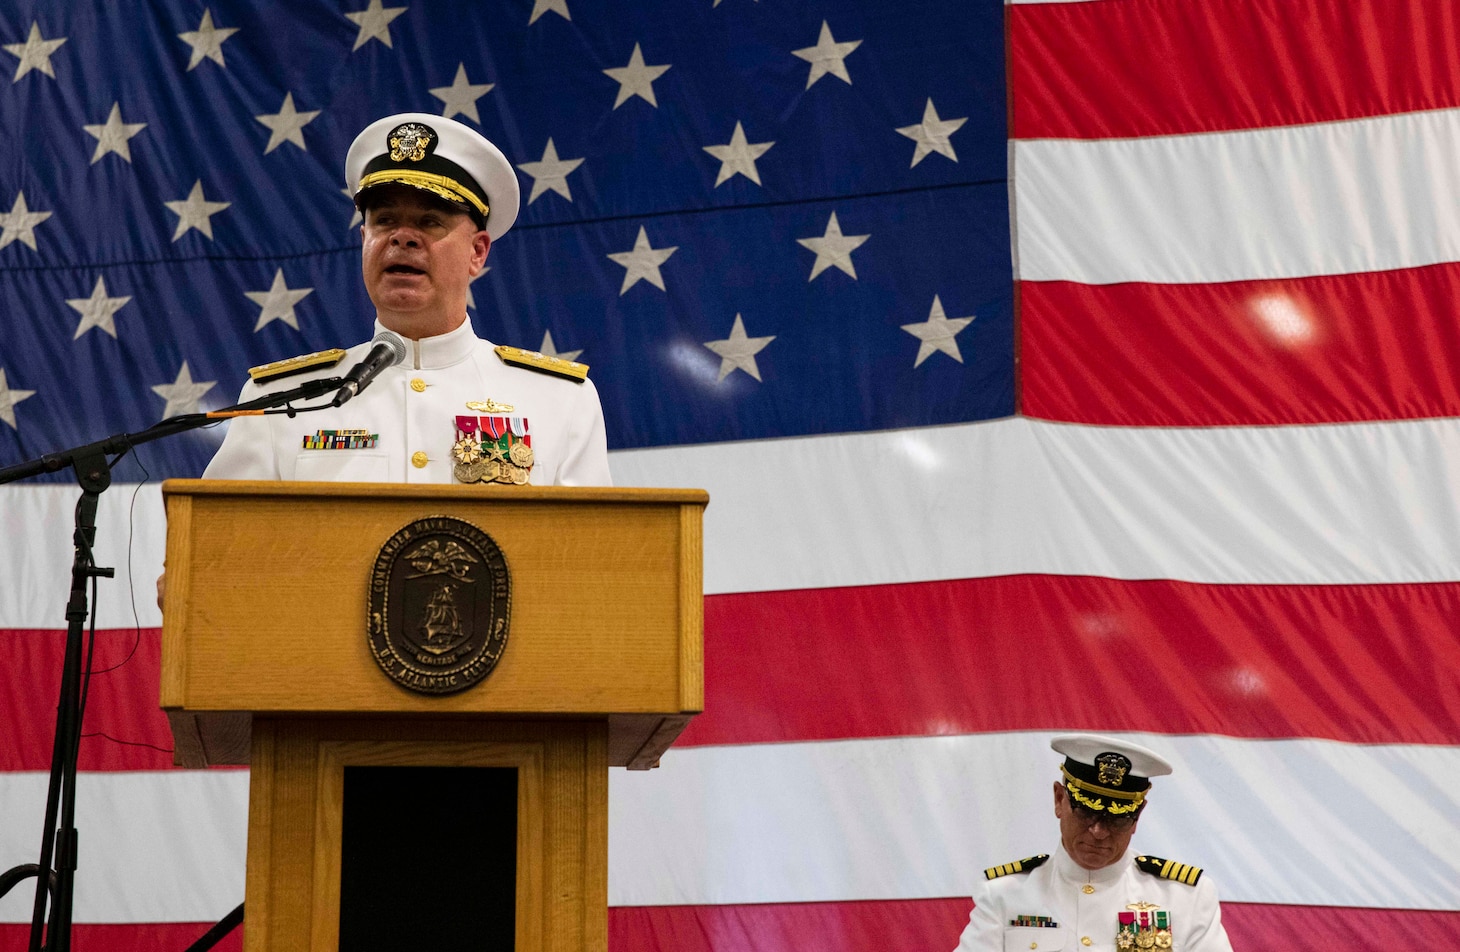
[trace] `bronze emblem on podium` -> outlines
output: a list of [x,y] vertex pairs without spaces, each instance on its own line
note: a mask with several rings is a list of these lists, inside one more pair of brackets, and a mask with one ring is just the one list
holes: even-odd
[[510,574],[503,554],[491,537],[466,521],[445,515],[415,520],[394,534],[381,548],[370,577],[368,628],[371,654],[389,678],[412,691],[431,694],[452,694],[477,684],[493,670],[505,648],[510,618]]

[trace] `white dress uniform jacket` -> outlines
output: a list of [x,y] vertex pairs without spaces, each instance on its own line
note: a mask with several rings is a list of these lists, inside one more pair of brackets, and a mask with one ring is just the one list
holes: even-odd
[[[1231,946],[1221,922],[1217,890],[1204,872],[1193,887],[1140,870],[1130,849],[1121,860],[1103,869],[1091,871],[1078,866],[1060,846],[1048,861],[1029,872],[1013,873],[979,883],[973,894],[975,905],[956,952],[1053,952],[1114,951],[1119,924],[1118,914],[1134,903],[1152,903],[1169,914],[1173,952],[1231,952]],[[1019,917],[1049,917],[1054,927],[1011,926]]]
[[[594,385],[505,364],[494,351],[494,344],[476,337],[469,320],[448,334],[407,342],[406,360],[381,372],[365,390],[341,407],[300,414],[234,418],[222,445],[204,473],[205,478],[277,480],[430,483],[452,483],[457,416],[507,416],[527,418],[534,459],[529,482],[535,485],[611,485],[602,408]],[[296,386],[310,378],[342,374],[369,353],[369,342],[352,347],[340,364],[256,385],[252,380],[244,385],[239,402]],[[304,439],[318,430],[362,429],[379,436],[373,447],[350,449],[303,449]],[[513,406],[511,413],[468,410],[467,402],[490,400]],[[330,396],[298,406],[330,403]]]

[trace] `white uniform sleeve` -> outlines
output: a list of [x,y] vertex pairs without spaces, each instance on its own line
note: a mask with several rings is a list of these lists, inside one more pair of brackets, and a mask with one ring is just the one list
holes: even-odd
[[1194,888],[1192,923],[1187,926],[1187,933],[1184,939],[1178,935],[1176,945],[1183,952],[1232,952],[1232,947],[1220,919],[1220,907],[1216,887],[1204,874]]
[[1003,947],[1003,931],[1001,917],[996,907],[997,903],[985,885],[981,883],[973,892],[974,907],[970,914],[969,922],[962,934],[955,952],[999,952]]
[[[281,478],[271,428],[266,417],[237,417],[229,423],[229,430],[221,446],[204,471],[203,478],[249,480],[277,480]],[[252,381],[243,386],[239,399],[240,404],[256,398],[264,392]]]
[[576,389],[576,401],[572,412],[568,414],[570,430],[567,436],[565,457],[558,471],[556,481],[558,485],[579,486],[612,486],[612,478],[607,458],[606,429],[599,397],[592,380],[584,380]]

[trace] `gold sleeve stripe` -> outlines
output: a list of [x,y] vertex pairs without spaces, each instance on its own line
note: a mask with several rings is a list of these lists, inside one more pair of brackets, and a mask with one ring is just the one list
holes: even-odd
[[1154,876],[1192,886],[1196,885],[1203,872],[1201,868],[1158,857],[1141,855],[1136,858],[1136,863],[1141,870]]
[[986,879],[991,880],[1016,873],[1031,871],[1044,863],[1048,858],[1048,854],[1039,854],[1039,855],[988,868],[984,872]]
[[1162,878],[1172,880],[1188,885],[1194,885],[1202,872],[1202,869],[1167,859],[1159,874]]

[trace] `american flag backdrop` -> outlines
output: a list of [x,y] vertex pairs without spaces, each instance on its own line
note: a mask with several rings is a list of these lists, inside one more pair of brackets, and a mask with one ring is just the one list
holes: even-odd
[[[373,313],[359,280],[358,220],[341,181],[344,149],[369,121],[400,110],[444,114],[482,129],[520,170],[524,213],[472,286],[471,317],[483,337],[582,359],[602,393],[617,484],[706,487],[706,708],[658,770],[610,778],[610,946],[615,952],[952,949],[982,868],[1054,848],[1052,732],[1126,732],[1173,760],[1135,845],[1205,868],[1221,887],[1224,921],[1239,951],[1460,947],[1460,323],[1460,14],[1448,0],[908,0],[482,0],[160,0],[131,4],[9,0],[0,24],[0,465],[233,400],[250,365],[367,338]],[[175,770],[157,697],[162,478],[198,475],[222,437],[213,429],[139,448],[103,501],[97,560],[119,576],[100,585],[98,649],[81,757],[76,939],[81,950],[179,950],[242,900],[248,772]],[[75,486],[59,478],[0,488],[0,869],[37,858],[63,636]],[[24,947],[30,885],[0,900],[0,949]]]

